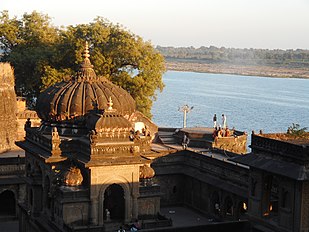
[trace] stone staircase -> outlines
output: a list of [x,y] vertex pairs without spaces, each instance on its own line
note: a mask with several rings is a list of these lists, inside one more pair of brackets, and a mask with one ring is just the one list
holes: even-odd
[[164,131],[159,131],[158,134],[158,136],[161,142],[166,145],[177,144],[177,141],[175,137],[173,136],[174,132]]

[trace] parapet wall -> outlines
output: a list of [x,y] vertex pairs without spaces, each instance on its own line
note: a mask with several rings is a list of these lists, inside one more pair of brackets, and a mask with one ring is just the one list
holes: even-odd
[[253,152],[258,153],[262,153],[265,155],[290,162],[297,163],[302,165],[309,164],[309,139],[303,138],[302,142],[300,142],[299,138],[289,139],[286,138],[286,134],[261,134],[257,135],[252,133],[251,142],[251,147]]

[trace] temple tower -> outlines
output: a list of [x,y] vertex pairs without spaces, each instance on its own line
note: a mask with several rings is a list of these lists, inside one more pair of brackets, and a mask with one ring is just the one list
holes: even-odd
[[0,63],[0,153],[10,150],[14,147],[15,144],[17,126],[16,109],[17,108],[16,101],[16,96],[14,88],[15,83],[14,78],[14,73],[12,68],[9,63]]

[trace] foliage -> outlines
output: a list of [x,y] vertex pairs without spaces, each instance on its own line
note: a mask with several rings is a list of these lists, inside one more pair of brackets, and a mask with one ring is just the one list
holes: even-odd
[[98,76],[103,76],[127,90],[137,102],[137,109],[147,116],[151,116],[150,112],[153,100],[155,100],[157,88],[161,91],[164,86],[162,80],[162,76],[165,69],[164,60],[162,56],[158,51],[154,49],[150,42],[145,42],[138,36],[125,30],[119,25],[115,25],[100,17],[96,18],[93,22],[86,24],[57,28],[52,25],[48,16],[34,12],[30,14],[25,13],[21,19],[14,18],[10,19],[7,11],[3,11],[0,17],[0,47],[4,52],[2,61],[7,61],[11,63],[15,69],[16,83],[16,89],[19,95],[30,97],[34,97],[38,96],[39,92],[45,89],[51,85],[73,74],[77,69],[79,64],[82,60],[82,55],[85,41],[89,41],[90,47],[91,61]]
[[16,81],[16,89],[18,95],[25,96],[32,98],[38,95],[41,87],[41,77],[44,71],[44,66],[51,62],[53,58],[54,46],[58,40],[58,30],[50,25],[50,22],[48,17],[35,12],[31,14],[24,14],[22,19],[18,20],[16,17],[9,19],[8,11],[3,11],[0,17],[0,47],[5,51],[1,61],[5,61],[10,62],[14,69]]
[[265,49],[257,49],[249,48],[251,49],[227,48],[223,47],[219,48],[214,46],[207,47],[203,46],[199,48],[189,47],[165,47],[157,46],[157,48],[164,56],[168,60],[179,59],[183,60],[184,59],[191,61],[193,60],[197,60],[201,62],[216,63],[241,64],[239,65],[259,65],[280,66],[284,65],[285,66],[296,68],[303,67],[307,67],[309,63],[309,50],[299,49],[294,50],[292,49],[285,50],[277,49],[273,50]]
[[291,135],[295,137],[303,137],[306,133],[307,127],[300,128],[300,125],[298,124],[292,123],[292,125],[288,127],[287,132],[287,134]]

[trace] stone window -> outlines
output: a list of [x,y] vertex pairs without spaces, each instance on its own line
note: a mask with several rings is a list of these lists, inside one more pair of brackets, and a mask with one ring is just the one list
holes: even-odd
[[29,203],[31,207],[33,204],[33,191],[34,190],[30,189],[29,194]]
[[278,178],[275,176],[269,175],[265,175],[263,181],[263,187],[262,208],[263,212],[262,212],[264,217],[270,217],[277,216],[278,212]]
[[290,195],[288,191],[283,188],[282,191],[281,207],[284,208],[290,208]]
[[174,195],[177,191],[177,187],[175,186],[173,186],[173,193]]
[[252,177],[250,178],[251,182],[250,184],[251,184],[250,190],[251,196],[255,196],[256,194],[256,190],[257,180],[256,180]]

